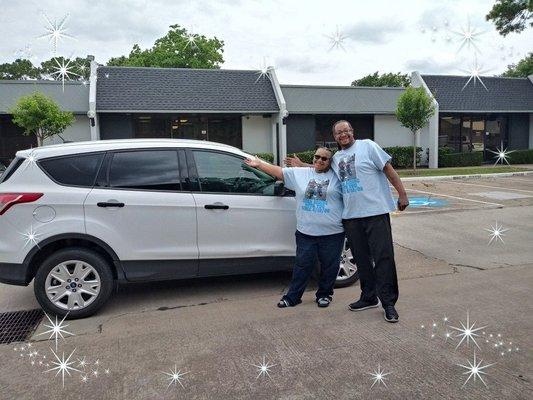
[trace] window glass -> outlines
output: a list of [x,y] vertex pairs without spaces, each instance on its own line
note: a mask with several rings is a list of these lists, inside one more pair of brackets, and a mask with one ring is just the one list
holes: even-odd
[[274,195],[274,190],[275,178],[263,172],[248,166],[244,163],[242,158],[227,154],[205,151],[193,151],[194,158],[202,191],[206,192],[227,193],[251,193],[263,195]]
[[177,151],[173,150],[145,150],[141,151],[119,152],[114,154],[111,164],[109,174],[109,186],[116,188],[138,189],[149,190],[181,190],[179,175],[179,168]]
[[93,187],[97,172],[104,154],[78,154],[71,156],[52,159],[44,159],[38,162],[44,170],[56,181],[61,184],[78,186]]
[[453,149],[457,152],[460,152],[461,148],[461,142],[460,138],[461,132],[461,121],[459,117],[449,116],[444,116],[440,118],[439,133],[439,147],[448,147]]

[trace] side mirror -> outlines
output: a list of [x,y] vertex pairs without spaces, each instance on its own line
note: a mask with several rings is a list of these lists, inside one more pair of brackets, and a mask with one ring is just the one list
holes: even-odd
[[277,196],[284,196],[286,190],[283,182],[281,181],[276,181],[274,185],[274,195]]

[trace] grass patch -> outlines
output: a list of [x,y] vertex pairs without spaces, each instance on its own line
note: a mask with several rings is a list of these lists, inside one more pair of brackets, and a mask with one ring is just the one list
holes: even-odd
[[516,167],[512,166],[489,166],[483,167],[476,166],[472,167],[457,167],[449,168],[427,169],[418,169],[414,171],[410,169],[397,170],[400,177],[414,177],[418,176],[422,177],[427,176],[437,176],[460,175],[467,175],[488,174],[497,173],[518,172],[522,172],[528,170],[527,168]]

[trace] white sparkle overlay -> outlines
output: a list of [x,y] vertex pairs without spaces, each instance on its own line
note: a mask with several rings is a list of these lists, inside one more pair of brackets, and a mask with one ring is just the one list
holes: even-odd
[[333,49],[339,49],[339,48],[345,51],[344,43],[348,36],[346,36],[339,30],[339,26],[336,26],[336,28],[335,32],[330,35],[325,35],[330,41],[330,45],[329,52]]
[[175,363],[174,369],[170,369],[170,374],[169,372],[165,372],[163,371],[162,373],[168,376],[167,380],[170,380],[169,385],[168,383],[167,389],[174,384],[177,388],[177,384],[178,384],[183,388],[185,388],[182,382],[184,379],[184,375],[188,374],[190,372],[180,372],[182,371],[177,369],[177,365]]
[[54,55],[57,51],[58,42],[64,38],[74,39],[74,37],[66,33],[67,29],[65,26],[67,20],[70,14],[66,14],[59,22],[56,20],[52,21],[47,15],[43,13],[43,16],[46,22],[46,33],[42,35],[38,36],[38,38],[48,38],[53,45],[53,49]]
[[25,242],[23,249],[24,248],[29,245],[33,245],[38,247],[39,248],[40,248],[38,243],[41,239],[38,237],[42,236],[35,231],[32,224],[27,232],[18,232],[21,237]]
[[257,77],[255,81],[256,84],[259,80],[267,79],[271,80],[269,72],[273,67],[267,65],[266,58],[263,58],[263,60],[261,68],[258,68],[256,73]]
[[473,63],[470,68],[471,69],[465,70],[466,69],[461,69],[462,72],[469,74],[469,78],[461,90],[462,92],[469,84],[469,83],[473,81],[473,86],[475,86],[478,80],[485,90],[488,91],[488,89],[482,80],[481,75],[485,73],[490,71],[490,69],[483,69],[483,66],[478,64],[477,57],[475,57]]
[[64,323],[65,319],[68,314],[64,316],[62,320],[59,323],[56,315],[54,323],[51,318],[45,313],[46,316],[50,323],[50,325],[44,324],[45,327],[50,328],[48,331],[42,332],[37,335],[41,335],[50,333],[49,339],[54,338],[55,342],[55,346],[56,352],[58,347],[58,341],[59,337],[64,338],[63,334],[73,335],[74,334],[63,329],[70,325]]
[[503,165],[504,161],[507,165],[511,165],[508,161],[509,155],[510,154],[516,150],[514,150],[508,151],[507,148],[503,149],[503,142],[501,142],[501,144],[499,148],[497,148],[497,151],[489,150],[488,151],[496,155],[493,157],[497,159],[494,164],[495,167],[499,162]]
[[467,23],[465,27],[461,27],[459,31],[450,31],[454,34],[459,37],[460,45],[457,51],[458,53],[465,47],[469,50],[473,49],[475,53],[481,53],[479,47],[478,49],[477,43],[479,40],[480,36],[486,33],[486,31],[480,31],[475,28],[472,28],[470,20],[470,17],[467,17]]
[[490,233],[489,238],[490,236],[490,239],[488,243],[488,245],[492,244],[493,242],[497,242],[498,240],[504,243],[503,239],[502,238],[509,229],[504,228],[501,224],[500,226],[496,220],[495,225],[494,225],[489,229],[484,229]]
[[65,360],[65,354],[63,351],[61,359],[53,350],[54,349],[50,349],[57,361],[50,361],[57,366],[52,368],[44,372],[49,372],[55,370],[57,370],[56,376],[62,373],[62,386],[64,389],[64,385],[65,371],[70,377],[70,371],[83,372],[79,370],[70,366],[76,362],[74,361],[69,361],[76,350],[75,348]]
[[469,313],[467,310],[466,326],[461,320],[461,328],[451,326],[450,328],[458,331],[457,337],[461,337],[461,339],[457,345],[456,350],[463,342],[466,338],[466,345],[469,346],[470,340],[479,348],[480,348],[478,344],[474,338],[480,336],[477,332],[487,327],[486,326],[478,327],[479,328],[474,328],[476,321],[470,325]]
[[475,349],[474,352],[473,362],[469,362],[471,361],[467,359],[468,365],[456,364],[459,366],[468,370],[462,374],[468,375],[468,377],[462,386],[463,388],[473,376],[474,383],[476,380],[478,377],[484,385],[487,386],[481,375],[488,375],[482,370],[496,364],[494,363],[490,364],[482,365],[483,360],[479,360],[479,362],[477,362]]
[[384,377],[392,373],[390,372],[386,372],[382,370],[380,364],[378,364],[378,368],[371,373],[369,373],[372,377],[373,382],[371,386],[372,389],[376,384],[382,384],[386,387],[387,387],[384,380],[389,379]]
[[277,365],[275,364],[269,364],[271,363],[266,361],[266,356],[264,355],[261,363],[257,365],[255,364],[250,364],[255,367],[256,367],[259,372],[256,378],[257,379],[262,376],[262,377],[266,377],[267,375],[270,379],[271,378],[270,373],[270,369],[275,366]]
[[68,80],[75,76],[81,76],[78,74],[73,72],[74,65],[71,66],[71,60],[67,59],[65,64],[65,59],[62,59],[60,63],[57,58],[53,58],[57,66],[53,68],[56,70],[51,74],[54,79],[62,80],[62,88],[64,93],[64,87],[65,79]]

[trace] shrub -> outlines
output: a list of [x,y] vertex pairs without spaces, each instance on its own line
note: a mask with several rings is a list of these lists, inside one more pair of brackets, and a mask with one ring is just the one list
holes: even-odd
[[481,166],[483,162],[483,152],[476,152],[454,153],[444,153],[439,152],[438,167],[454,167],[477,166]]
[[529,149],[531,150],[518,150],[511,152],[508,156],[508,160],[511,165],[516,164],[533,164],[533,149]]
[[[392,157],[391,163],[394,168],[413,168],[413,147],[403,147],[397,146],[395,147],[388,147],[383,149]],[[419,164],[421,159],[422,149],[421,147],[417,147],[417,164]]]
[[274,161],[274,157],[272,153],[255,153],[254,155],[265,161],[270,162],[268,163],[273,163]]

